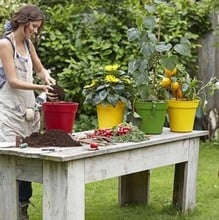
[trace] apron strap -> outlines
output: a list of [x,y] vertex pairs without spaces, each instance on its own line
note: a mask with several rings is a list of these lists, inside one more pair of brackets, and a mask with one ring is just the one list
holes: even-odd
[[[15,47],[11,39],[9,38],[11,37],[5,36],[3,37],[8,40],[10,42],[13,49],[13,53],[15,53]],[[30,44],[28,39],[25,39],[25,42],[29,52],[30,52],[30,45],[28,44]]]

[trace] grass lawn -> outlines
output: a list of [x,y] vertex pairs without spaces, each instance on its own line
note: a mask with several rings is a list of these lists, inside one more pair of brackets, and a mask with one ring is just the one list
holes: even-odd
[[[219,142],[208,142],[201,144],[200,151],[198,176],[197,189],[197,206],[193,212],[186,215],[182,215],[175,209],[171,206],[172,198],[173,176],[174,167],[172,166],[158,168],[151,171],[151,179],[150,202],[149,206],[139,205],[138,206],[132,205],[121,208],[118,205],[118,195],[117,197],[118,189],[117,185],[118,183],[117,178],[114,178],[98,182],[92,183],[86,185],[86,220],[180,220],[219,220],[219,180],[218,176],[219,166]],[[42,186],[39,184],[33,183],[34,191],[32,200],[36,207],[30,207],[30,220],[41,220],[42,198]]]

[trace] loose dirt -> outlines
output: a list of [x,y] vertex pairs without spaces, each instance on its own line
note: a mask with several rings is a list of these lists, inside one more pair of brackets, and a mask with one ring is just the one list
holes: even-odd
[[71,136],[71,135],[61,130],[60,130],[52,129],[54,130],[50,130],[43,132],[45,133],[39,133],[37,132],[33,133],[28,137],[24,138],[22,142],[25,143],[27,143],[29,147],[46,147],[50,146],[55,147],[53,146],[62,147],[66,147],[81,146],[80,142],[74,140]]

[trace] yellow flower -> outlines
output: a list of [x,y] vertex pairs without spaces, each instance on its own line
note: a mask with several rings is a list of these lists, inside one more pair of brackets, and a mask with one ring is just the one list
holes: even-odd
[[105,80],[108,82],[115,82],[113,83],[119,82],[119,79],[112,75],[106,75]]
[[92,80],[91,84],[87,85],[84,86],[85,89],[91,88],[91,87],[95,86],[96,82],[95,80]]
[[116,71],[119,67],[119,65],[117,64],[113,64],[115,65],[106,65],[105,68],[106,71]]
[[128,84],[131,84],[131,80],[127,78],[123,78],[122,80]]

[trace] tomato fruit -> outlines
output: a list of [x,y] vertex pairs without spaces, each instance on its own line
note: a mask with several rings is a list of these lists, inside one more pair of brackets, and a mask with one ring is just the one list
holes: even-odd
[[171,79],[167,77],[164,77],[161,82],[161,84],[164,88],[168,88],[166,87],[170,86],[171,82]]
[[172,84],[171,82],[171,87],[172,91],[177,91],[175,90],[179,89],[180,85],[178,82],[173,82]]
[[171,77],[175,75],[176,75],[177,71],[177,68],[172,69],[174,70],[166,69],[165,70],[165,74],[167,77]]

